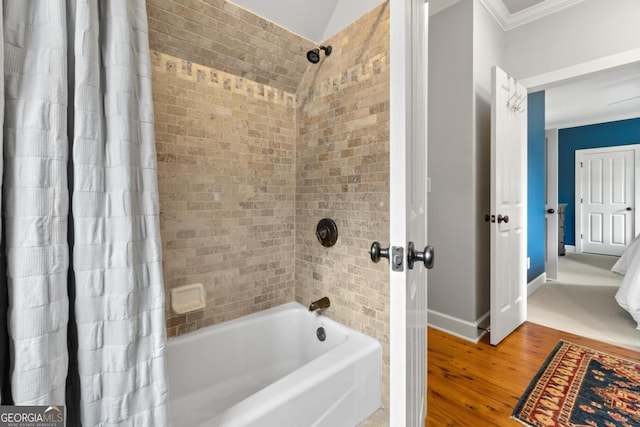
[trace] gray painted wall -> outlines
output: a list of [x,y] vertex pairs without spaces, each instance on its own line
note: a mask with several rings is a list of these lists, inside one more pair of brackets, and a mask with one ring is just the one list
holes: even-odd
[[521,80],[525,78],[560,69],[569,66],[640,48],[640,0],[585,0],[572,7],[507,32],[507,55],[509,72]]
[[[458,3],[429,18],[429,57],[428,84],[429,96],[428,115],[429,173],[431,180],[431,191],[428,198],[429,243],[436,248],[436,267],[428,273],[428,304],[430,311],[430,323],[434,323],[433,312],[441,313],[453,318],[474,321],[476,290],[474,242],[476,233],[473,185],[474,180],[473,115],[473,2],[467,1]],[[438,323],[440,327],[450,328]]]
[[484,214],[490,213],[491,143],[491,110],[492,68],[496,65],[504,69],[506,61],[505,48],[505,33],[479,0],[474,0],[474,58],[475,122],[475,183],[476,207],[475,221],[477,228],[476,257],[477,261],[476,274],[477,279],[476,288],[476,303],[474,309],[474,321],[481,318],[490,311],[490,225],[484,221]]

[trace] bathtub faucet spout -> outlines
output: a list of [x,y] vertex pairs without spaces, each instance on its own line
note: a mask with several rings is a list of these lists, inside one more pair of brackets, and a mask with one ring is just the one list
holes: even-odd
[[311,303],[309,307],[309,311],[312,311],[323,310],[330,307],[330,301],[328,297],[324,297],[320,299]]

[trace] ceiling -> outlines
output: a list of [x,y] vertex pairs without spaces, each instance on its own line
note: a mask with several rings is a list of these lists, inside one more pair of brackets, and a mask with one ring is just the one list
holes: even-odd
[[502,0],[502,2],[510,14],[513,14],[529,8],[541,3],[542,3],[542,0]]
[[[640,63],[597,73],[572,82],[546,90],[546,116],[547,128],[575,126],[640,116]],[[301,36],[319,45],[386,0],[231,0],[236,4]],[[505,32],[580,3],[584,0],[479,0]],[[462,0],[429,0],[431,15],[436,14]]]
[[333,35],[337,33],[386,0],[272,0],[268,1],[260,0],[231,0],[231,2],[283,27],[319,45]]
[[603,71],[586,76],[582,79],[551,88],[545,90],[545,119],[547,128],[564,128],[631,118],[640,117],[640,62],[625,66]]
[[582,2],[584,0],[480,0],[481,2],[505,31],[521,26]]
[[[346,27],[366,13],[387,0],[228,0],[233,3],[281,26],[295,33],[319,44]],[[480,0],[505,31],[532,21],[578,3],[584,0]],[[461,0],[429,0],[430,13],[435,14]]]

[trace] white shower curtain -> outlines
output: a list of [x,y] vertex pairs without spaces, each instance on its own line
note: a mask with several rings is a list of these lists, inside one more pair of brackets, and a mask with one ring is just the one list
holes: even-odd
[[13,400],[16,405],[67,405],[69,425],[100,426],[168,426],[167,403],[168,392],[164,360],[165,352],[164,300],[150,68],[145,0],[3,0],[4,96],[2,211],[4,226],[2,230],[6,275],[0,279],[8,289],[7,330],[11,348],[6,359],[0,355],[0,361],[10,364],[11,396],[2,395],[3,403]]

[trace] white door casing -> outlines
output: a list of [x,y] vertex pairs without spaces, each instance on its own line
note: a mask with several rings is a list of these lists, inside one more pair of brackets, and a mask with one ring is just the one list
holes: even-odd
[[390,0],[390,225],[390,248],[404,248],[403,271],[394,271],[390,268],[390,426],[424,426],[426,414],[426,326],[427,320],[426,289],[426,271],[419,263],[411,271],[407,267],[407,243],[414,240],[419,250],[426,244],[426,176],[427,154],[426,150],[427,94],[427,31],[428,3],[424,0]]
[[545,167],[546,171],[545,178],[545,264],[545,271],[547,279],[557,280],[558,274],[558,230],[559,226],[558,207],[558,129],[550,129],[545,131]]
[[636,173],[640,159],[640,145],[628,145],[626,146],[609,147],[581,150],[576,150],[576,185],[575,210],[576,228],[575,233],[576,251],[618,256],[622,254],[635,235],[638,213],[636,208],[639,174]]
[[526,256],[527,160],[527,91],[522,85],[498,67],[493,67],[492,72],[491,186],[491,226],[490,343],[496,345],[526,320],[527,299],[526,266]]

